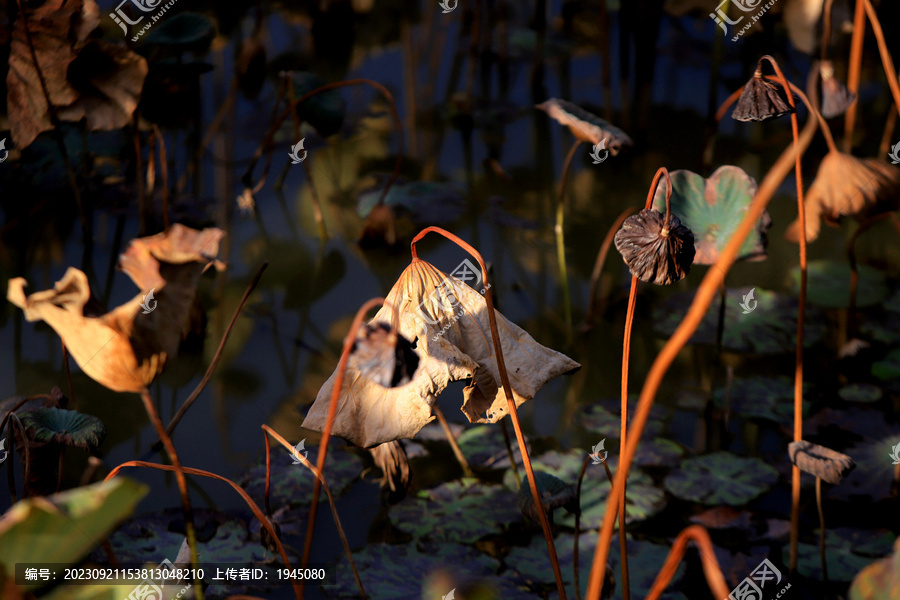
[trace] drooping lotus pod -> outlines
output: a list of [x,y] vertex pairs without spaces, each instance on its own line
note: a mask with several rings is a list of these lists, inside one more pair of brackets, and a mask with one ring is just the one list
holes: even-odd
[[627,218],[615,236],[615,244],[632,274],[642,281],[662,285],[668,285],[683,278],[689,273],[695,254],[693,233],[674,215],[670,216],[668,224],[663,214],[653,209],[645,209]]
[[[471,423],[494,423],[507,415],[508,404],[501,386],[496,357],[491,339],[486,303],[483,295],[456,278],[442,272],[427,262],[415,257],[387,295],[384,305],[369,323],[386,322],[401,335],[414,342],[419,365],[409,383],[399,387],[385,388],[348,366],[339,397],[333,433],[359,446],[370,447],[389,441],[414,437],[422,427],[433,419],[431,408],[436,398],[451,382],[471,379],[471,384],[463,390],[462,411]],[[548,380],[580,368],[579,364],[562,354],[539,344],[527,333],[495,310],[503,354],[516,406],[532,398]],[[335,375],[333,373],[320,390],[301,426],[321,432],[326,422]]]
[[738,100],[732,113],[732,119],[745,122],[752,121],[762,121],[795,112],[788,102],[786,94],[781,85],[769,81],[764,77],[761,68],[757,68],[752,77],[744,87],[743,92]]
[[857,95],[853,93],[839,80],[834,75],[834,69],[831,61],[821,61],[819,65],[819,70],[821,78],[822,102],[820,111],[823,117],[830,118],[843,114],[855,100]]

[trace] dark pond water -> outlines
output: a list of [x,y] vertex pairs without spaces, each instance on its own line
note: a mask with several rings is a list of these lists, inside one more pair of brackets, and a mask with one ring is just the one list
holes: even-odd
[[[574,451],[585,457],[602,434],[584,425],[583,407],[614,404],[620,390],[622,336],[630,275],[613,247],[600,280],[601,311],[594,328],[578,332],[587,310],[590,277],[605,232],[625,207],[642,207],[651,179],[659,166],[711,175],[703,161],[711,73],[717,83],[714,106],[750,77],[760,54],[777,56],[787,76],[802,87],[811,60],[791,46],[777,16],[741,43],[716,40],[720,30],[698,11],[697,16],[655,18],[647,2],[629,59],[638,62],[623,73],[619,48],[621,12],[611,5],[610,62],[613,106],[604,106],[601,53],[584,41],[596,26],[590,4],[550,2],[552,19],[543,61],[533,61],[532,5],[511,6],[508,87],[504,92],[495,66],[483,73],[470,61],[467,7],[442,15],[436,3],[262,3],[269,78],[253,101],[240,95],[198,163],[199,176],[170,198],[171,220],[226,231],[219,255],[227,270],[205,277],[199,290],[206,310],[206,339],[183,350],[150,389],[165,423],[198,384],[246,285],[264,260],[270,263],[231,335],[215,374],[173,437],[184,465],[257,485],[267,423],[294,444],[304,438],[309,449],[318,435],[299,427],[318,390],[336,363],[354,312],[366,299],[386,294],[410,260],[409,235],[432,223],[442,226],[477,247],[493,269],[492,290],[503,314],[544,345],[565,353],[583,365],[577,374],[554,379],[519,411],[541,463],[540,453]],[[86,141],[97,172],[82,193],[92,207],[93,243],[89,254],[53,140],[0,166],[3,206],[0,278],[26,277],[30,292],[49,289],[71,265],[87,270],[93,294],[110,310],[134,298],[135,286],[124,273],[111,271],[128,240],[162,230],[160,193],[142,232],[125,131],[81,135],[75,127],[66,128],[76,165]],[[735,379],[794,375],[791,337],[782,340],[783,353],[725,352],[720,362],[712,346],[688,346],[667,374],[657,402],[669,408],[658,429],[643,436],[676,441],[683,455],[672,464],[649,464],[646,485],[662,492],[667,475],[685,458],[725,449],[742,457],[756,457],[778,469],[779,481],[744,507],[755,519],[790,520],[790,478],[786,447],[793,426],[791,392],[777,396],[770,384],[746,394],[780,417],[759,418],[758,412],[733,413],[727,424],[703,417],[709,387]],[[362,248],[357,243],[364,222],[356,213],[357,188],[370,172],[391,172],[398,141],[382,98],[365,86],[341,89],[346,106],[342,130],[326,138],[305,129],[307,159],[302,167],[285,156],[297,140],[289,123],[277,132],[267,185],[255,194],[255,210],[240,210],[241,178],[268,128],[281,70],[316,71],[327,81],[369,77],[392,91],[403,124],[403,176],[454,183],[463,191],[457,218],[433,223],[448,205],[426,205],[416,222],[402,220],[395,249]],[[860,262],[872,266],[882,290],[863,308],[863,322],[886,324],[860,372],[836,366],[846,313],[842,308],[811,308],[809,330],[818,335],[805,363],[811,414],[820,416],[810,439],[840,451],[894,435],[897,383],[872,378],[870,368],[898,343],[890,298],[896,299],[900,243],[887,221],[874,227],[858,244]],[[191,150],[229,95],[237,42],[253,29],[254,7],[180,0],[177,11],[194,10],[216,20],[221,35],[195,59],[213,67],[197,77],[200,124],[193,119],[190,99],[156,91],[151,99],[145,94],[143,111],[185,118],[184,126],[162,126],[172,185],[193,162]],[[567,328],[553,230],[558,183],[572,135],[533,106],[547,98],[565,98],[612,120],[635,140],[634,148],[595,166],[581,146],[573,162],[564,223],[574,329]],[[58,334],[43,323],[26,323],[22,311],[7,303],[0,313],[0,398],[48,392],[57,385],[68,395]],[[127,460],[162,460],[148,450],[156,438],[137,394],[111,392],[82,373],[72,361],[72,386],[78,410],[101,418],[107,429],[97,478]],[[792,296],[791,272],[798,265],[797,247],[781,238],[797,211],[792,174],[768,207],[772,219],[766,261],[737,263],[727,275],[727,287]],[[340,456],[360,456],[336,504],[353,550],[384,541],[409,541],[409,532],[389,517],[372,474],[353,480],[372,459],[345,451],[336,438],[331,446]],[[653,328],[674,316],[676,322],[688,304],[671,304],[676,296],[696,289],[709,267],[695,266],[688,277],[669,288],[640,285],[631,351],[630,391],[637,393],[665,337]],[[791,138],[787,118],[752,125],[726,119],[718,133],[712,168],[731,163],[759,181]],[[859,528],[874,540],[899,524],[884,491],[891,486],[884,464],[859,471],[888,477],[876,493],[835,494],[826,510],[830,527]],[[874,156],[890,108],[873,48],[866,47],[857,156]],[[628,529],[639,541],[666,546],[703,506],[664,492],[661,508]],[[437,439],[412,461],[413,494],[462,476],[446,444]],[[781,552],[788,545],[784,532],[761,535],[745,547],[738,534],[722,535],[713,541],[732,552],[746,552],[745,566],[728,563],[728,583],[766,557],[785,566]],[[248,519],[245,504],[224,483],[191,478],[194,507],[238,514]],[[152,489],[135,514],[178,508],[178,489],[170,475],[130,468],[128,474]],[[326,503],[321,502],[311,562],[336,563],[344,555]],[[846,262],[845,246],[856,224],[834,227],[809,246],[809,260]],[[433,234],[420,243],[420,257],[450,273],[467,256],[457,247]],[[817,523],[810,476],[804,476],[801,530],[804,544],[815,544]],[[452,384],[437,400],[450,422],[470,427],[460,410],[463,384]],[[869,382],[880,391],[880,401],[857,405],[837,395],[846,383]],[[86,452],[71,450],[65,457],[64,487],[77,486],[88,463]],[[705,598],[699,561],[692,557],[682,590],[690,598]],[[741,311],[726,313],[725,329],[744,327],[743,336],[766,335],[767,318],[740,325]],[[542,544],[539,532],[517,525],[499,546]],[[803,160],[807,186],[827,148],[819,135]],[[284,542],[301,551],[306,509],[297,508]],[[471,91],[474,96],[474,129],[467,132],[458,93]],[[154,541],[143,560],[158,563],[177,536]],[[797,577],[795,597],[821,597],[815,579]],[[328,238],[320,238],[313,211],[313,189],[322,203]],[[97,185],[103,168],[126,177],[115,184]],[[570,31],[560,29],[563,10],[580,10]],[[554,588],[519,590],[522,597],[554,597]],[[288,586],[256,594],[279,599],[293,597]],[[484,164],[493,158],[509,176],[503,179]],[[478,472],[488,481],[503,479],[503,470]],[[615,434],[606,443],[612,457],[619,453]],[[104,22],[105,35],[116,39],[116,26]],[[543,78],[532,80],[533,64],[543,66]],[[645,558],[652,576],[663,563]],[[496,28],[484,34],[495,44],[501,34]],[[837,40],[842,58],[849,37]],[[330,597],[310,588],[307,598]],[[362,573],[378,580],[377,567]]]

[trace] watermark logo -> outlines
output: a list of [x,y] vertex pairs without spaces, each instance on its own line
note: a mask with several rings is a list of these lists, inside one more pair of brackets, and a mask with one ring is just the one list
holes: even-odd
[[[592,146],[593,150],[589,155],[593,160],[593,164],[599,164],[605,161],[608,157],[610,153],[606,149],[607,138],[605,138],[597,144]],[[600,158],[599,153],[601,150],[605,152],[602,158]]]
[[[5,147],[6,142],[6,138],[3,138],[0,142],[0,148],[3,152],[2,158],[0,158],[0,163],[4,162],[8,157],[8,152]],[[898,147],[900,147],[900,143],[898,143]]]
[[[169,586],[161,586],[152,581],[145,581],[134,588],[129,594],[125,600],[160,600],[164,598],[180,599],[192,586],[189,582],[176,595],[166,594],[165,596],[163,588]],[[177,568],[167,558],[159,564],[155,571],[165,570],[171,572]]]
[[[439,332],[431,337],[432,341],[436,341],[456,322],[466,313],[459,298],[458,285],[454,280],[458,280],[468,284],[476,290],[482,284],[483,278],[480,268],[465,258],[451,273],[451,278],[444,281],[430,294],[426,295],[418,306],[417,317],[428,325],[440,326],[441,313],[452,313],[449,323],[445,324]],[[430,305],[436,305],[437,311],[437,320],[433,319],[430,315],[430,311],[425,308]],[[490,284],[479,291],[483,296],[491,286]]]
[[[603,440],[596,445],[592,447],[592,451],[589,455],[592,460],[592,464],[597,465],[602,463],[606,460],[608,453],[604,447],[606,439],[605,437]],[[602,458],[600,455],[600,451],[602,451]]]
[[135,19],[130,18],[129,13],[122,8],[129,3],[134,6],[142,13],[148,13],[159,9],[156,15],[150,15],[149,20],[131,40],[135,42],[155,24],[174,5],[177,0],[171,0],[163,6],[161,6],[164,0],[123,0],[109,15],[115,23],[119,25],[123,30],[124,35],[129,35],[128,26],[134,26],[140,24],[144,19],[146,15],[142,14]]
[[[298,143],[291,147],[291,152],[288,154],[292,161],[292,164],[298,164],[306,159],[307,153],[303,146],[306,138],[302,138]],[[299,155],[299,150],[303,150],[303,155],[301,158]]]
[[2,464],[6,459],[8,455],[8,451],[5,450],[5,448],[6,438],[3,438],[0,442],[0,451],[2,451],[2,458],[0,458],[0,464]]
[[[888,155],[891,160],[891,164],[900,164],[900,140],[892,148],[890,153]],[[0,148],[3,148],[2,143],[0,143]]]
[[[892,447],[892,452],[890,455],[894,465],[900,464],[900,443]],[[0,444],[0,448],[2,448],[2,444]]]
[[757,306],[757,302],[754,297],[755,288],[752,288],[747,294],[743,295],[742,299],[742,303],[740,303],[740,306],[743,310],[743,314],[748,314],[752,312]]
[[[155,288],[152,288],[149,293],[143,296],[143,301],[140,305],[143,309],[143,314],[148,314],[152,312],[157,307],[157,303],[154,299],[154,294]],[[152,307],[150,304],[152,301]]]
[[[452,12],[458,5],[458,0],[454,0],[452,6],[450,5],[448,0],[441,0],[438,5],[443,9],[442,13],[445,14]],[[445,600],[452,600],[452,597],[451,598]],[[452,596],[452,591],[450,595]]]
[[722,29],[726,38],[729,32],[725,24],[736,25],[745,19],[744,15],[733,21],[728,17],[726,11],[721,8],[730,2],[743,12],[750,12],[759,8],[760,10],[754,15],[746,15],[750,20],[731,40],[735,41],[763,16],[763,14],[777,2],[777,0],[770,0],[763,6],[763,0],[723,0],[716,8],[715,12],[709,15]]
[[454,600],[455,588],[454,588],[446,595],[442,596],[442,600]]
[[[725,600],[763,600],[764,596],[763,589],[771,582],[769,590],[780,584],[782,577],[780,572],[768,559],[764,559],[756,568],[752,573],[736,586]],[[781,598],[784,593],[792,586],[789,582],[788,585],[783,588],[776,594],[770,597],[777,599]]]
[[[305,448],[305,438],[304,438],[294,446],[294,449],[297,454],[302,455],[304,460],[308,457],[308,452]],[[292,464],[296,465],[302,463],[302,461],[296,458],[295,454],[291,454],[292,460]]]

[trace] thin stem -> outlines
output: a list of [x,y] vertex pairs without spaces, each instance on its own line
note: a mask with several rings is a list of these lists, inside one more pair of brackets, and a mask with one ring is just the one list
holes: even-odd
[[601,272],[615,235],[626,218],[635,212],[635,207],[628,206],[616,219],[610,227],[602,243],[596,259],[590,282],[588,297],[587,313],[585,319],[585,325],[591,328],[594,324],[595,316],[595,296]]
[[432,408],[435,413],[442,428],[449,442],[454,454],[462,469],[465,477],[472,478],[475,476],[471,468],[462,452],[444,415],[436,403]]
[[64,454],[65,446],[60,444],[58,455],[58,468],[56,489],[55,492],[59,493],[61,486],[63,476]]
[[269,436],[264,435],[266,459],[266,473],[264,493],[264,501],[265,513],[267,517],[271,517],[272,513],[270,503],[270,493],[271,471],[271,452]]
[[[172,463],[180,493],[185,523],[187,541],[190,548],[191,562],[193,569],[198,569],[199,562],[197,551],[197,541],[192,509],[185,473],[171,439],[165,431],[148,389],[144,387],[140,393],[146,412],[166,450]],[[194,580],[198,600],[203,600],[204,597],[200,578],[195,576]]]
[[713,546],[706,529],[699,525],[693,525],[681,531],[676,539],[669,554],[652,587],[645,600],[658,600],[676,572],[680,562],[684,555],[689,541],[693,541],[697,546],[708,585],[715,598],[729,598],[729,593],[725,580],[715,554]]
[[819,546],[821,563],[823,574],[823,581],[827,584],[829,580],[827,567],[825,543],[825,533],[826,535],[824,512],[822,502],[821,481],[821,477],[816,477],[816,496],[817,506],[820,524],[820,535]]
[[77,410],[77,403],[74,392],[74,388],[72,382],[67,349],[64,341],[61,340],[63,364],[66,376],[70,400],[72,401],[72,410]]
[[[795,175],[797,194],[799,226],[799,239],[800,285],[798,307],[798,318],[795,355],[794,401],[794,442],[800,441],[802,437],[803,362],[805,311],[808,275],[807,267],[806,228],[805,205],[802,180],[801,155],[796,110],[792,110],[791,115],[793,145],[795,152]],[[800,472],[798,466],[792,465],[792,505],[790,567],[792,572],[796,567],[799,531]],[[830,147],[834,149],[834,142],[828,129],[818,110],[815,88],[817,75],[810,74],[810,91],[814,99],[809,105],[809,110],[819,118]],[[795,109],[793,95],[788,88],[789,83],[774,58],[766,55],[759,61],[766,60],[771,64],[781,81],[792,109]]]
[[299,461],[315,475],[317,481],[319,481],[324,489],[346,554],[362,598],[364,600],[368,597],[364,588],[353,558],[352,553],[338,514],[331,491],[320,469],[316,468],[307,460],[305,456],[300,455],[292,445],[280,435],[264,423],[261,427],[265,432],[273,437],[288,450],[295,459]]
[[[430,232],[435,232],[449,239],[468,252],[478,261],[482,271],[483,282],[486,291],[484,296],[489,320],[492,341],[502,386],[507,399],[509,414],[513,424],[535,506],[542,506],[541,498],[537,488],[531,463],[520,424],[516,405],[505,364],[492,298],[492,292],[488,280],[488,270],[480,253],[473,247],[448,231],[432,226],[421,231],[411,242],[411,252],[413,261],[417,259],[415,243]],[[538,515],[548,549],[560,599],[566,600],[566,594],[548,518],[544,511],[538,510]]]
[[851,48],[849,60],[849,67],[847,83],[847,87],[850,93],[857,96],[845,112],[845,123],[842,147],[845,153],[850,153],[852,146],[853,135],[856,118],[856,112],[859,101],[858,91],[859,86],[866,25],[864,4],[862,0],[856,0],[852,31]]
[[168,208],[169,194],[167,154],[165,142],[162,134],[158,126],[154,123],[153,128],[154,134],[159,143],[159,159],[162,184],[162,206],[164,229],[167,233],[169,229],[169,215]]
[[[593,561],[587,598],[591,600],[599,600],[602,589],[602,572],[608,556],[619,497],[650,412],[656,394],[667,371],[679,353],[699,326],[728,271],[736,259],[739,249],[764,212],[768,203],[790,170],[796,154],[806,148],[812,140],[816,127],[815,121],[811,119],[804,128],[799,149],[793,146],[784,151],[763,180],[742,221],[721,253],[715,269],[709,269],[697,291],[693,302],[685,317],[659,353],[647,375],[631,427],[631,433],[624,453],[621,457],[601,529],[598,534],[598,542]],[[717,597],[725,597],[728,593],[723,584],[722,593],[716,592]]]
[[876,12],[870,0],[862,0],[869,20],[876,38],[883,66],[894,101],[895,108],[900,112],[900,84],[891,56],[889,49],[887,47],[881,25]]
[[828,55],[830,43],[831,27],[831,15],[833,0],[825,0],[823,11],[823,27],[821,45],[821,60],[826,62]]
[[516,490],[518,491],[521,486],[521,481],[512,448],[506,421],[501,420],[500,425],[511,466],[515,480]]
[[581,140],[576,140],[570,149],[565,160],[561,177],[557,201],[555,230],[558,265],[560,273],[566,323],[568,328],[567,334],[571,338],[572,322],[572,316],[565,251],[564,224],[565,195],[567,187],[568,175],[575,152],[581,144]]
[[[173,417],[166,429],[167,434],[171,435],[183,416],[196,400],[209,381],[221,357],[230,334],[250,295],[257,285],[263,273],[269,265],[267,260],[259,268],[244,293],[225,331],[217,349],[203,378],[195,389]],[[158,450],[159,441],[153,447],[154,451]]]
[[[338,400],[343,387],[344,377],[349,356],[357,337],[358,332],[368,311],[375,307],[383,304],[386,300],[380,296],[369,300],[360,307],[355,316],[344,342],[338,366],[335,373],[335,378],[330,399],[328,417],[323,429],[317,459],[316,469],[320,472],[324,472],[325,459],[337,409]],[[318,478],[313,482],[313,491],[300,568],[306,567],[311,548],[321,484]]]
[[858,278],[858,268],[856,252],[856,243],[859,237],[866,231],[879,222],[891,216],[893,213],[881,213],[864,221],[856,230],[851,237],[848,243],[847,250],[847,258],[851,269],[850,292],[846,336],[848,340],[856,336],[856,309]]
[[[204,470],[188,467],[182,467],[184,473],[218,480],[229,484],[242,498],[260,523],[267,531],[276,544],[285,567],[291,569],[291,564],[274,528],[254,501],[241,486],[226,477]],[[117,466],[105,477],[104,481],[108,481],[114,477],[125,467],[143,467],[166,471],[173,471],[177,474],[177,470],[172,466],[143,461],[128,461]],[[297,600],[302,600],[298,582],[292,582]]]

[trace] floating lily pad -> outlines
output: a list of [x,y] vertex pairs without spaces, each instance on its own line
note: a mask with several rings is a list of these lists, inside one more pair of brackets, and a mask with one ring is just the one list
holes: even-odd
[[106,435],[106,428],[102,421],[94,416],[71,410],[48,407],[19,412],[19,416],[26,430],[28,430],[33,440],[39,443],[52,443],[83,448],[94,451],[99,447]]
[[[339,131],[343,124],[345,115],[346,103],[337,88],[319,93],[299,104],[296,109],[298,117],[316,129],[321,136],[327,137]],[[292,74],[292,78],[294,98],[297,99],[327,83],[316,74],[309,72],[298,72]]]
[[854,578],[849,590],[849,600],[891,600],[900,597],[900,538],[896,539],[893,555],[875,562],[867,566]]
[[[140,500],[150,490],[147,486],[125,477],[117,477],[109,481],[90,485],[52,495],[20,501],[7,511],[0,520],[0,566],[9,574],[14,573],[16,563],[55,563],[76,564],[106,537],[129,515]],[[25,591],[40,587],[41,581],[23,585]]]
[[[626,523],[643,521],[659,513],[665,506],[665,493],[656,486],[648,475],[639,470],[632,470],[629,474],[626,499],[627,511]],[[596,529],[600,527],[605,513],[607,499],[611,486],[603,466],[589,464],[582,483],[581,498],[581,519],[580,524],[583,529]],[[589,453],[576,450],[565,452],[550,451],[533,460],[534,471],[543,471],[575,486],[584,460]],[[554,522],[574,528],[575,516],[567,513],[562,515],[555,515]],[[511,489],[515,489],[514,477],[510,468],[504,476],[504,484]],[[614,474],[617,463],[617,459],[611,457],[606,460]]]
[[[786,377],[768,377],[759,376],[734,380],[730,392],[730,410],[735,413],[747,417],[765,419],[781,424],[791,421],[794,413],[794,384],[792,380]],[[715,390],[713,397],[715,404],[720,407],[724,406],[726,391],[723,387]],[[807,415],[810,404],[807,400],[803,400],[803,414]]]
[[894,349],[885,358],[873,364],[871,370],[872,374],[879,379],[883,381],[890,381],[900,378],[900,349]]
[[[415,223],[441,224],[453,222],[460,218],[466,209],[464,192],[456,184],[440,182],[400,181],[399,179],[392,185],[383,203],[396,211],[406,212]],[[358,198],[357,213],[362,218],[367,218],[380,199],[385,184],[380,184],[367,191],[360,194]]]
[[[270,502],[274,507],[284,504],[295,506],[311,502],[314,479],[312,472],[301,464],[293,464],[294,458],[280,446],[273,446],[271,461]],[[344,449],[331,447],[326,458],[324,472],[333,495],[337,496],[347,489],[362,471],[362,463],[356,455]],[[255,501],[262,506],[265,483],[265,457],[263,456],[259,464],[251,468],[239,482]],[[308,448],[307,460],[316,465],[317,447]]]
[[642,438],[634,458],[634,464],[639,466],[652,467],[673,467],[679,464],[684,451],[682,447],[676,442],[667,439],[642,436]]
[[[508,468],[510,462],[501,427],[497,424],[490,425],[478,425],[466,428],[457,438],[457,442],[463,454],[471,466],[476,467],[495,468]],[[513,452],[517,465],[524,464],[514,434],[510,433],[510,440]],[[530,453],[531,444],[526,436],[526,447]],[[421,436],[421,432],[417,435],[417,439]]]
[[[575,487],[548,473],[535,470],[534,474],[535,482],[541,501],[545,515],[550,519],[555,508],[564,507],[568,512],[578,512],[578,507],[575,501],[576,491]],[[517,503],[523,515],[539,524],[540,519],[526,475],[523,477],[517,496]]]
[[432,489],[420,491],[416,497],[408,497],[390,509],[389,515],[393,524],[399,529],[419,539],[441,542],[473,543],[485,535],[501,532],[511,522],[521,520],[514,493],[506,487],[482,483],[475,479],[465,479],[446,483]]
[[[756,181],[737,166],[726,165],[718,168],[708,180],[688,170],[676,170],[670,174],[673,190],[670,200],[672,212],[694,233],[695,254],[694,264],[711,265],[717,261],[726,244],[730,241],[746,213],[757,190]],[[772,222],[768,214],[764,212],[740,249],[738,255],[739,260],[757,261],[766,259],[767,231]],[[665,214],[666,180],[662,179],[657,187],[653,207]]]
[[[368,596],[373,600],[394,600],[406,598],[424,598],[423,590],[430,575],[439,572],[445,573],[450,582],[444,594],[475,578],[492,578],[499,567],[498,562],[470,547],[462,545],[441,543],[428,545],[421,551],[410,544],[401,545],[369,544],[363,549],[353,553],[353,558]],[[342,553],[337,565],[337,584],[321,588],[330,598],[359,598],[359,590],[346,558]]]
[[[816,260],[808,263],[807,299],[809,303],[825,308],[849,308],[851,272],[849,264],[843,261],[825,260]],[[882,271],[861,263],[858,267],[858,279],[856,297],[856,307],[864,307],[880,304],[888,297],[888,290]],[[798,294],[800,274],[799,267],[791,269],[791,282],[793,293]]]
[[[844,386],[838,391],[838,395],[844,400],[849,402],[866,403],[878,402],[883,396],[883,391],[877,385],[862,383],[857,383]],[[900,368],[900,362],[897,367]]]
[[[878,558],[890,553],[894,538],[887,530],[877,531],[856,530],[851,528],[844,528],[834,531],[826,530],[825,542],[829,581],[850,582],[859,572],[870,564],[874,558]],[[821,564],[821,558],[818,544],[808,544],[800,543],[798,547],[798,561],[797,570],[801,574],[815,580],[822,580]],[[789,548],[783,549],[783,560],[789,560]]]
[[[580,408],[574,420],[587,430],[607,438],[619,440],[621,430],[621,406],[620,399],[604,399],[596,403],[584,406]],[[655,401],[650,411],[650,415],[644,429],[644,436],[648,437],[660,435],[665,427],[665,422],[671,418],[671,409]],[[639,396],[631,393],[628,404],[628,424],[632,423],[634,416]]]
[[[798,304],[795,299],[755,287],[756,303],[747,315],[740,305],[751,288],[729,288],[726,293],[726,304],[722,345],[728,351],[750,354],[773,354],[795,352]],[[670,337],[683,319],[695,296],[695,291],[675,293],[653,309],[653,325],[656,332],[665,337]],[[712,302],[704,318],[689,342],[693,344],[715,345],[719,308],[719,299]],[[823,313],[808,305],[806,312],[804,335],[804,346],[809,348],[824,338],[827,331]]]
[[[527,547],[513,547],[505,561],[509,568],[501,576],[516,582],[519,586],[538,590],[555,589],[555,579],[547,554],[546,544],[542,536],[535,536]],[[669,547],[629,538],[627,542],[629,574],[632,598],[642,598],[646,597],[669,552]],[[574,598],[574,579],[571,567],[574,561],[574,536],[570,534],[559,534],[554,540],[560,565],[568,565],[562,571],[568,598]],[[585,599],[597,537],[595,533],[583,533],[579,538],[579,556],[581,597]],[[616,583],[613,600],[622,599],[620,556],[619,545],[616,537],[610,549],[608,563],[616,579]],[[678,569],[669,586],[660,598],[667,600],[679,600],[686,597],[677,589],[686,569],[682,563]]]
[[708,505],[724,504],[734,506],[746,504],[771,488],[779,477],[776,469],[757,458],[746,458],[727,452],[716,452],[711,454],[683,460],[681,470],[675,471],[666,477],[665,486],[672,494],[679,498]]

